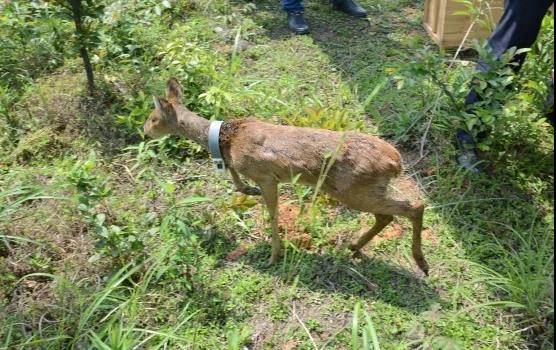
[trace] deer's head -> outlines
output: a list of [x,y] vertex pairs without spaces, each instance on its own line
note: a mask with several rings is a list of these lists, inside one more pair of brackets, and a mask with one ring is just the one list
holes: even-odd
[[151,137],[156,138],[175,133],[178,127],[178,123],[176,107],[181,106],[182,94],[181,86],[180,86],[176,78],[171,78],[167,81],[166,90],[166,98],[160,98],[153,95],[154,107],[143,127],[145,134]]

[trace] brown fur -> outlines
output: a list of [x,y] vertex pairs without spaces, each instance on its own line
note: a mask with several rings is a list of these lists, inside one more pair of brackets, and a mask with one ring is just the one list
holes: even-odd
[[[234,120],[224,123],[221,133],[221,147],[226,164],[239,191],[250,194],[259,194],[258,189],[247,186],[240,178],[240,174],[256,182],[264,199],[271,217],[273,234],[271,262],[276,262],[281,253],[281,243],[278,231],[278,183],[290,182],[298,174],[300,183],[315,186],[323,175],[322,190],[351,208],[375,214],[376,222],[374,226],[349,246],[356,254],[360,254],[360,249],[394,219],[394,215],[407,217],[413,222],[413,255],[419,267],[427,274],[429,269],[421,249],[421,236],[424,205],[418,198],[417,185],[409,178],[400,177],[402,170],[400,154],[395,147],[380,138],[356,132],[337,132],[326,130],[269,124],[253,118]],[[177,80],[171,78],[167,84],[167,100],[155,98],[155,108],[144,126],[145,134],[155,137],[172,134],[188,137],[208,149],[208,130],[210,122],[186,109],[181,103],[181,89]]]

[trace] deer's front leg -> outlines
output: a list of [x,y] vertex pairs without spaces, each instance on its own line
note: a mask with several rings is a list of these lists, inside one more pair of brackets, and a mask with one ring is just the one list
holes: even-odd
[[281,241],[278,229],[278,184],[274,182],[268,182],[266,183],[259,183],[261,189],[262,195],[268,210],[271,221],[272,229],[272,252],[270,260],[270,264],[274,264],[279,260],[281,253]]
[[251,195],[261,195],[261,190],[258,188],[249,186],[243,182],[241,178],[237,172],[233,169],[229,168],[232,179],[237,190],[238,191],[244,194]]

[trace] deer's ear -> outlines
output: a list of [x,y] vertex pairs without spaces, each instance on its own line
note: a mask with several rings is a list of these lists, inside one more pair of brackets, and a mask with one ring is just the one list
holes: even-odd
[[152,97],[153,99],[154,105],[156,110],[161,110],[162,108],[162,106],[161,99],[153,95]]
[[173,77],[167,81],[166,88],[166,97],[169,101],[174,102],[180,103],[182,99],[183,95],[182,93],[182,89],[177,79]]
[[153,100],[155,107],[155,109],[161,112],[164,116],[170,113],[171,113],[172,109],[173,109],[171,103],[164,99],[153,96]]

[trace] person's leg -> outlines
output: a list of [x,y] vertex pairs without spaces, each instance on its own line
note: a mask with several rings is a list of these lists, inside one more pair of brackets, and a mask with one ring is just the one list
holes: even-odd
[[304,8],[301,0],[282,0],[282,6],[283,10],[287,12],[288,16],[288,26],[294,33],[299,34],[305,34],[309,33],[310,29],[309,25],[303,15]]
[[[502,56],[507,50],[513,47],[522,48],[529,48],[536,40],[542,24],[543,19],[549,8],[553,3],[553,0],[536,0],[532,1],[514,0],[506,0],[504,13],[492,35],[489,40],[489,44],[494,54],[498,57]],[[524,54],[515,58],[519,68],[521,67],[526,55]]]
[[300,12],[304,11],[304,8],[301,0],[281,0],[283,10],[287,12]]
[[337,10],[341,11],[349,15],[357,17],[366,17],[367,15],[367,11],[360,5],[353,0],[332,0],[332,2],[334,6]]
[[[534,4],[521,0],[506,0],[503,14],[494,31],[488,40],[488,44],[495,56],[499,58],[510,48],[515,47],[519,49],[531,47],[535,41],[539,33],[543,19],[554,0],[533,0]],[[475,91],[471,91],[467,97],[465,104],[470,105],[479,101],[481,99]],[[481,72],[485,72],[489,70],[488,64],[481,59],[477,65],[477,70]],[[515,70],[519,70],[527,54],[520,54],[515,59],[517,65]]]
[[[495,30],[489,39],[488,44],[495,56],[499,58],[510,48],[515,47],[519,49],[531,47],[537,37],[541,27],[542,21],[549,8],[553,3],[553,0],[533,0],[534,4],[521,0],[506,0],[504,12],[502,17],[497,25]],[[478,171],[474,166],[478,160],[475,149],[475,143],[471,135],[464,130],[458,128],[456,136],[460,150],[458,157],[458,162],[464,167],[473,171]],[[480,101],[480,96],[473,88],[466,97],[465,104],[468,109],[472,109],[474,104]],[[477,70],[484,72],[489,71],[489,66],[483,61],[478,61]],[[526,55],[522,54],[514,58],[517,64],[516,70],[520,69]]]

